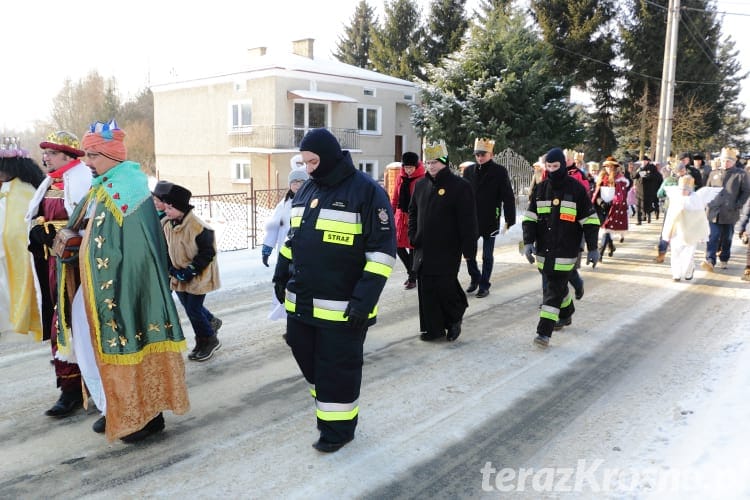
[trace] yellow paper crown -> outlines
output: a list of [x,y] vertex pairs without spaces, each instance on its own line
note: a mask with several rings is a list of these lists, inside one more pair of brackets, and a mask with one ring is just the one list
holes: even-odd
[[722,148],[720,156],[723,160],[737,160],[738,150],[734,148],[728,147],[724,148]]
[[493,153],[495,141],[491,139],[485,138],[476,138],[474,145],[474,152],[480,151]]
[[581,161],[581,163],[584,159],[584,152],[581,152],[577,151],[575,152],[574,153],[574,160],[577,161]]
[[432,160],[448,156],[447,148],[444,141],[442,140],[438,142],[429,144],[425,146],[424,153],[424,160]]
[[566,159],[566,161],[574,160],[575,151],[571,149],[564,149],[563,152]]
[[54,143],[54,144],[68,146],[72,148],[78,149],[80,148],[80,144],[79,140],[76,136],[69,132],[62,130],[61,131],[51,132],[47,137],[47,142]]

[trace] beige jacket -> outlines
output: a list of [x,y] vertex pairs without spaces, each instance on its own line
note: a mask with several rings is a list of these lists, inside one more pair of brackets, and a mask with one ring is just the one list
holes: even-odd
[[[177,268],[186,268],[200,251],[195,238],[205,230],[213,231],[210,227],[190,210],[179,225],[173,225],[166,217],[163,221],[163,228],[168,247],[169,256],[173,266]],[[210,262],[195,278],[188,282],[182,282],[171,276],[170,281],[171,289],[175,291],[201,295],[220,288],[220,283],[218,267],[216,256]],[[213,239],[213,250],[216,254],[216,243]]]

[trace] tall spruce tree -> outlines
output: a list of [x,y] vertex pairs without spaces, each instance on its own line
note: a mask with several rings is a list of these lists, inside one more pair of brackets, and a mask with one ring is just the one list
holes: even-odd
[[432,0],[428,16],[425,42],[426,50],[426,61],[434,65],[439,65],[441,59],[459,49],[469,24],[465,14],[465,8],[466,0]]
[[614,37],[611,28],[614,17],[613,0],[530,0],[531,11],[541,30],[544,39],[550,46],[553,53],[557,71],[569,75],[577,87],[590,93],[595,107],[587,133],[584,149],[588,157],[599,157],[613,153],[617,146],[613,129],[613,114],[615,110],[615,97],[618,71],[613,63],[616,57]]
[[370,60],[370,51],[372,39],[372,32],[377,23],[373,8],[368,4],[367,0],[360,0],[356,7],[349,26],[344,27],[344,34],[338,38],[336,53],[334,55],[338,60],[347,64],[369,69],[372,67]]
[[578,143],[582,137],[582,131],[578,125],[568,98],[571,84],[568,78],[555,70],[550,49],[527,27],[524,13],[513,10],[509,16],[500,9],[486,13],[485,22],[471,27],[471,35],[461,51],[446,59],[443,67],[433,67],[428,70],[429,81],[421,86],[421,107],[415,108],[412,121],[431,140],[445,139],[453,158],[471,157],[474,138],[479,137],[490,137],[496,140],[496,151],[511,147],[527,158],[536,158],[551,146]]
[[415,78],[424,79],[423,65],[425,58],[422,47],[424,42],[424,28],[421,22],[421,12],[415,0],[394,0],[385,3],[384,8],[385,13],[383,25],[373,30],[370,58],[374,69],[388,75],[409,80]]

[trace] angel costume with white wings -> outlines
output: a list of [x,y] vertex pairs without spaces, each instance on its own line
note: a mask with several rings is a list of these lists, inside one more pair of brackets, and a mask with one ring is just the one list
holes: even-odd
[[693,193],[692,187],[682,179],[693,181],[689,175],[682,176],[677,186],[671,186],[664,188],[669,199],[669,208],[666,215],[661,238],[670,242],[671,250],[671,266],[672,276],[675,280],[692,278],[694,269],[694,255],[697,244],[707,239],[710,229],[705,209],[709,202],[715,198],[722,189],[718,187],[704,187]]

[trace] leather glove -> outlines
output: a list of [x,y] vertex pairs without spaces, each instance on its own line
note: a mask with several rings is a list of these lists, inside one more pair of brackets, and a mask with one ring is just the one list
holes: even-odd
[[54,226],[50,224],[45,225],[37,225],[31,228],[29,235],[29,239],[31,243],[39,245],[45,245],[51,248],[56,234],[56,230]]
[[263,244],[261,254],[262,252],[262,263],[267,267],[269,267],[268,260],[272,252],[272,247]]
[[533,244],[529,243],[524,245],[524,256],[526,257],[530,264],[534,264],[535,262],[535,256],[534,258],[535,249]]
[[274,293],[277,300],[280,304],[285,304],[285,298],[286,282],[276,281],[274,283]]
[[347,305],[347,307],[344,313],[344,317],[348,318],[347,325],[353,329],[358,330],[362,330],[366,325],[368,319],[367,314],[362,313],[355,309],[351,308],[351,305]]
[[593,269],[595,268],[600,259],[600,254],[598,250],[596,249],[592,249],[594,250],[589,250],[587,256],[587,265],[591,263]]

